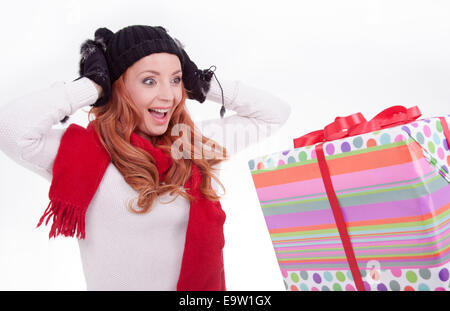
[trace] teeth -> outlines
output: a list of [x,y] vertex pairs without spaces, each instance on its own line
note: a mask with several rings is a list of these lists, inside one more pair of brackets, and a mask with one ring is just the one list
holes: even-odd
[[169,111],[169,109],[149,109],[157,112],[165,113]]

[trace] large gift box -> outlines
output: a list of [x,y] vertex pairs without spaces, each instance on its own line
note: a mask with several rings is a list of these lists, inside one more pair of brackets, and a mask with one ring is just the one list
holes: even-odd
[[448,128],[450,116],[428,118],[419,120],[420,112],[417,107],[407,108],[396,106],[385,110],[368,122],[360,113],[344,117],[339,117],[325,128],[294,139],[294,148],[250,159],[248,163],[252,178],[287,290],[317,290],[321,291],[358,290],[374,291],[393,290],[449,290],[450,250],[450,133]]

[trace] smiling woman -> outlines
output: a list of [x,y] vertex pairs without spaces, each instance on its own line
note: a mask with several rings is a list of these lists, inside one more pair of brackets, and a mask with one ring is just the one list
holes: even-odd
[[[2,107],[0,114],[0,149],[12,159],[51,182],[49,194],[50,202],[39,223],[51,221],[50,238],[61,235],[77,237],[88,290],[226,290],[223,257],[225,214],[220,205],[218,170],[225,159],[276,132],[286,121],[290,113],[290,106],[275,96],[237,81],[212,81],[212,71],[198,69],[178,42],[169,36],[162,26],[133,25],[114,33],[104,27],[95,31],[95,40],[86,40],[81,47],[80,77],[68,83],[58,82],[43,90],[23,96]],[[237,113],[231,116],[194,123],[185,105],[188,98],[203,103],[206,99]],[[91,106],[88,117],[90,121],[86,129],[72,122],[66,129],[52,129],[59,120],[85,106]],[[172,146],[181,141],[183,146],[182,157],[174,157]],[[240,136],[248,137],[242,145],[237,142]],[[177,130],[181,125],[186,131],[181,136]]]
[[166,132],[168,126],[168,122],[177,106],[180,104],[182,97],[182,79],[181,63],[179,59],[176,55],[167,53],[154,53],[139,60],[130,67],[129,67],[124,76],[124,80],[125,86],[133,102],[141,114],[142,120],[138,127],[141,134],[148,137],[161,135]]

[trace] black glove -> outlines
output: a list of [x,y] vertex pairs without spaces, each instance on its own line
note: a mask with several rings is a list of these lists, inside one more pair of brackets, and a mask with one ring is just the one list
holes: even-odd
[[[86,77],[93,81],[102,87],[103,95],[94,104],[89,105],[97,107],[105,105],[111,97],[111,85],[108,68],[104,52],[106,50],[106,46],[104,42],[100,37],[95,40],[88,39],[82,43],[80,50],[81,58],[79,62],[79,77],[72,81],[76,81],[84,77]],[[59,122],[64,123],[69,119],[69,116],[66,116]]]
[[210,88],[210,82],[214,73],[211,69],[199,70],[195,63],[191,61],[184,49],[182,49],[183,56],[184,60],[184,64],[182,80],[187,93],[189,99],[193,99],[203,103]]
[[80,77],[75,80],[86,77],[93,81],[102,87],[103,95],[94,104],[90,105],[96,107],[105,105],[111,97],[111,85],[108,67],[104,53],[106,48],[102,40],[95,40],[88,39],[82,44],[80,49],[81,57],[79,64],[79,71]]

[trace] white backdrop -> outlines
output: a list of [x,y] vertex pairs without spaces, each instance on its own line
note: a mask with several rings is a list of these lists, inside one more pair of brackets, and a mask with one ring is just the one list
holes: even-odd
[[[224,254],[227,286],[229,290],[285,290],[284,285],[246,161],[257,156],[291,148],[293,138],[323,127],[337,117],[361,111],[368,119],[391,105],[419,106],[424,116],[435,116],[450,113],[450,2],[443,0],[355,0],[275,1],[218,1],[86,1],[30,1],[18,0],[3,3],[0,13],[0,35],[1,45],[0,106],[24,93],[44,88],[58,80],[71,81],[77,77],[80,44],[87,38],[93,38],[96,28],[106,27],[114,31],[133,24],[161,25],[185,44],[187,52],[200,68],[216,65],[218,78],[240,80],[255,87],[267,90],[289,102],[293,107],[290,119],[277,134],[246,150],[224,165],[221,177],[227,192],[221,203],[226,213]],[[17,165],[0,151],[0,290],[86,290],[76,239],[62,238],[48,240],[49,227],[35,228],[38,220],[47,206],[49,182]],[[193,101],[188,106],[195,120],[218,117],[220,105],[208,101],[201,105]],[[87,111],[77,111],[69,120],[83,126],[87,124]]]

